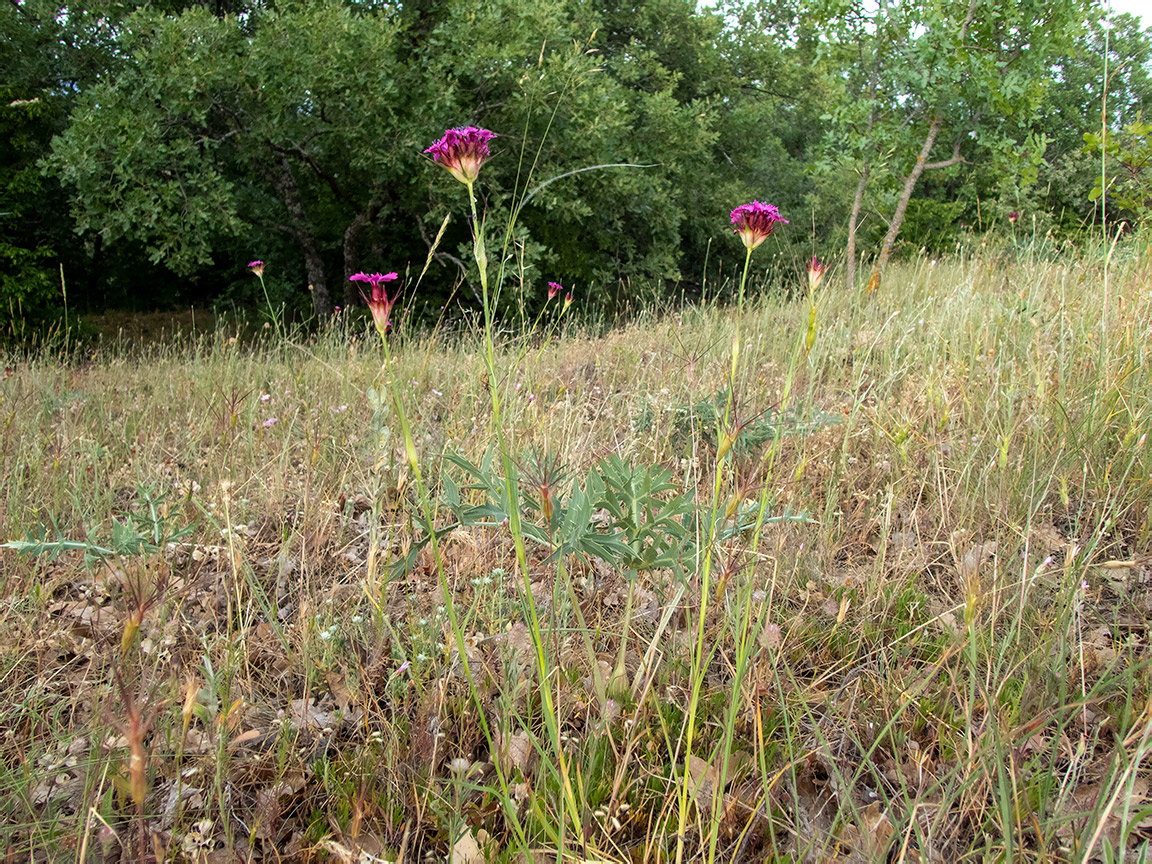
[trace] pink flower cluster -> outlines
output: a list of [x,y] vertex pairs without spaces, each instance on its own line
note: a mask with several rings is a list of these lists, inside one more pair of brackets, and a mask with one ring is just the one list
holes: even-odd
[[[425,150],[435,162],[445,168],[458,180],[472,188],[483,164],[491,158],[490,141],[497,136],[492,131],[474,126],[448,128],[439,140]],[[731,210],[731,223],[734,233],[739,236],[750,253],[772,234],[780,223],[787,224],[789,220],[782,217],[777,207],[755,200]],[[364,298],[372,314],[376,328],[382,337],[386,335],[392,310],[398,298],[398,293],[390,297],[385,285],[399,278],[396,272],[384,274],[359,272],[349,277],[351,281],[369,283],[371,295]],[[564,291],[564,311],[573,304],[573,293],[556,282],[548,282],[548,300],[553,299]],[[809,282],[813,292],[820,285],[825,267],[814,257],[809,268]],[[247,265],[255,275],[263,276],[264,261],[254,260]],[[1014,223],[1018,214],[1011,212],[1010,217]],[[264,425],[276,422],[274,417]]]

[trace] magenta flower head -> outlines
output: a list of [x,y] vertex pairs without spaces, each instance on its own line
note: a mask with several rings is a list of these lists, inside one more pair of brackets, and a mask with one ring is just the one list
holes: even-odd
[[780,214],[776,206],[764,204],[758,201],[754,201],[748,204],[742,205],[733,210],[731,214],[731,223],[734,231],[741,239],[748,250],[752,251],[773,233],[777,223],[789,223]]
[[1009,221],[1013,224],[1015,224],[1019,216],[1019,212],[1013,211],[1008,214]]
[[814,255],[808,267],[808,275],[810,291],[814,293],[819,287],[823,278],[826,269],[826,265],[819,261]]
[[259,277],[262,276],[264,269],[264,262],[260,260],[254,260],[247,265],[252,272]]
[[371,284],[371,296],[364,295],[365,300],[372,314],[376,329],[383,338],[389,325],[390,311],[395,303],[398,295],[390,298],[382,284],[398,279],[398,274],[394,272],[386,274],[368,274],[361,272],[349,277],[351,281],[366,282]]
[[562,285],[560,283],[548,281],[549,288],[548,293],[548,300],[554,299],[560,292],[564,290]]
[[481,166],[490,158],[489,141],[496,136],[492,131],[471,126],[446,130],[443,137],[423,152],[431,154],[433,160],[446,168],[460,182],[470,185],[476,180]]

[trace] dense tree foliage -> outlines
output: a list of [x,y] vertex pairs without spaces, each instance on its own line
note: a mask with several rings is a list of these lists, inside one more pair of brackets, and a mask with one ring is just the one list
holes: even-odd
[[[777,204],[793,223],[776,237],[785,267],[815,252],[880,263],[903,244],[947,249],[969,224],[987,228],[1019,210],[1036,229],[1072,238],[1096,224],[1101,159],[1083,135],[1137,128],[1150,94],[1151,35],[1128,15],[1104,23],[1102,8],[1085,0],[914,0],[794,2],[787,0],[726,0],[708,8],[687,0],[489,0],[334,2],[93,3],[76,6],[16,0],[3,6],[0,196],[0,297],[30,313],[55,306],[62,268],[73,300],[87,306],[254,300],[245,262],[264,258],[274,299],[323,313],[357,300],[346,277],[357,270],[419,270],[446,215],[449,226],[420,292],[432,310],[453,293],[465,304],[473,301],[460,189],[421,152],[449,126],[475,124],[498,133],[480,185],[491,237],[502,238],[518,302],[539,304],[548,279],[571,285],[587,300],[613,304],[643,292],[692,293],[740,255],[724,228],[729,209],[754,197]],[[1122,194],[1106,205],[1119,216],[1139,219],[1124,203]],[[1122,147],[1110,147],[1115,171],[1123,171]]]
[[76,239],[66,215],[69,201],[55,179],[42,177],[38,164],[52,136],[66,130],[75,95],[113,62],[107,29],[95,17],[81,13],[61,18],[56,7],[31,3],[0,5],[0,69],[4,70],[0,86],[0,300],[15,313],[23,312],[33,316],[43,312],[60,292],[59,264],[68,263],[70,271],[79,259],[69,251]]

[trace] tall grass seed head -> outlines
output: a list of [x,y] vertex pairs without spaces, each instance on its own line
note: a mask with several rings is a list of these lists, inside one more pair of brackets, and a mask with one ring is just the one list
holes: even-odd
[[199,680],[195,675],[189,674],[186,678],[184,685],[184,697],[181,711],[183,732],[186,733],[192,719],[200,688]]
[[396,301],[396,296],[389,298],[386,289],[382,287],[384,283],[390,282],[398,278],[398,273],[394,272],[383,274],[378,273],[370,274],[360,272],[349,277],[349,281],[366,282],[371,284],[371,296],[364,295],[365,301],[371,311],[376,328],[380,335],[384,336],[389,325],[390,312]]
[[442,138],[424,151],[432,156],[433,160],[447,169],[458,180],[467,185],[474,183],[481,167],[490,157],[489,141],[496,136],[492,131],[476,127],[468,126],[446,130]]
[[789,223],[780,214],[777,207],[753,200],[753,202],[739,206],[731,212],[731,223],[734,232],[742,241],[749,251],[754,250],[774,232],[778,223]]

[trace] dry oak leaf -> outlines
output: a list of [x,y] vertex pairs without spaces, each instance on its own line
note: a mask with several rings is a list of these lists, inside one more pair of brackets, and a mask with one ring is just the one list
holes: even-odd
[[487,859],[481,849],[482,845],[487,844],[489,838],[487,832],[480,830],[474,837],[470,827],[465,826],[463,832],[455,841],[452,846],[449,858],[449,864],[486,864]]
[[[1064,840],[1070,840],[1088,827],[1088,822],[1095,818],[1092,814],[1098,807],[1103,811],[1114,790],[1101,781],[1080,785],[1072,794],[1058,814],[1071,818],[1057,829],[1057,835]],[[1122,840],[1121,833],[1127,820],[1148,800],[1149,781],[1142,777],[1135,777],[1127,796],[1123,790],[1116,799],[1115,804],[1107,814],[1100,840],[1106,839],[1114,849],[1118,848]],[[1101,860],[1103,843],[1099,841],[1084,862]],[[1149,828],[1152,820],[1146,819],[1142,821],[1127,821],[1129,832],[1138,827]]]
[[498,728],[496,734],[496,742],[497,752],[502,768],[506,773],[510,773],[513,768],[520,770],[522,774],[526,775],[531,751],[531,742],[527,731],[521,730],[505,736]]
[[854,854],[846,860],[864,862],[885,861],[894,830],[887,813],[883,812],[879,801],[872,803],[860,813],[858,825],[846,825],[840,834],[840,840],[852,848]]

